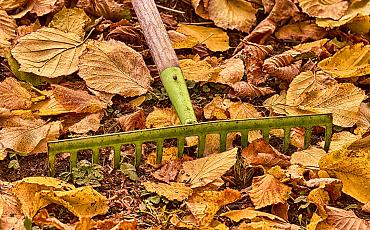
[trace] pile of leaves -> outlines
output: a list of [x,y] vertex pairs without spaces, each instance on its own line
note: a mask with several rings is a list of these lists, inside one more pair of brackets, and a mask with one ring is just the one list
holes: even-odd
[[[75,185],[47,177],[21,177],[10,183],[1,178],[0,217],[1,227],[20,229],[36,226],[63,229],[139,229],[148,228],[227,229],[231,228],[246,229],[369,229],[370,175],[370,106],[368,98],[370,79],[370,0],[332,0],[323,2],[318,0],[265,0],[261,1],[229,0],[158,0],[157,4],[184,74],[198,120],[202,121],[332,113],[335,133],[328,154],[323,149],[324,130],[318,126],[312,132],[314,136],[309,149],[303,149],[305,129],[298,127],[291,130],[291,146],[288,154],[282,153],[283,129],[270,130],[271,143],[265,142],[259,130],[249,131],[247,148],[240,149],[240,133],[229,133],[227,137],[227,152],[219,153],[220,136],[216,134],[206,135],[205,158],[195,159],[198,142],[197,137],[187,137],[185,155],[179,160],[175,141],[165,143],[163,163],[155,164],[155,146],[145,143],[145,162],[136,170],[128,160],[134,156],[134,148],[124,145],[121,150],[123,160],[120,171],[112,169],[112,154],[110,150],[103,151],[104,168],[84,162],[84,166],[62,174],[63,178],[72,181]],[[0,80],[0,158],[6,167],[22,167],[17,157],[28,159],[37,153],[40,162],[44,162],[48,141],[68,138],[181,124],[162,85],[130,1],[126,0],[0,0],[0,55],[2,64]],[[55,209],[67,211],[69,219],[57,214]],[[68,153],[59,157],[61,161],[68,159]]]

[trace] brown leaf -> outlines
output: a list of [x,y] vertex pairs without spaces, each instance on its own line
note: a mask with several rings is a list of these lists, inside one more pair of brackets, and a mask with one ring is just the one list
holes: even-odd
[[30,13],[34,13],[38,16],[42,16],[51,12],[54,8],[54,6],[57,2],[57,0],[32,0],[32,8],[30,11]]
[[148,128],[156,128],[170,126],[176,125],[180,124],[180,121],[175,110],[172,108],[160,108],[154,107],[154,109],[151,113],[150,112],[146,118],[146,121],[145,126]]
[[16,80],[13,78],[9,77],[0,83],[0,107],[12,110],[30,109],[32,103],[31,100],[31,95],[26,89],[22,87],[20,83]]
[[272,114],[287,114],[286,109],[285,111],[286,103],[286,91],[281,91],[280,94],[276,94],[267,99],[263,102],[263,106],[264,106],[269,109]]
[[79,74],[86,82],[87,86],[95,90],[106,92],[112,94],[119,94],[125,97],[136,96],[146,93],[150,88],[151,77],[148,69],[141,55],[137,52],[123,43],[114,40],[102,41],[103,42],[92,40],[88,43],[86,52],[80,57]]
[[236,190],[230,189],[226,189],[222,191],[207,191],[193,194],[186,203],[189,209],[193,215],[196,219],[199,226],[208,226],[211,222],[214,216],[218,211],[222,207],[228,204],[232,203],[241,198],[240,192]]
[[274,148],[268,143],[263,139],[259,139],[255,140],[245,148],[243,149],[242,154],[243,158],[245,159],[248,164],[255,165],[262,165],[268,168],[278,165],[285,168],[286,167],[290,165],[289,161],[290,157],[283,154],[282,154]]
[[286,25],[278,29],[275,33],[276,38],[283,40],[293,40],[303,42],[310,40],[318,40],[323,38],[326,34],[326,30],[323,28],[318,26],[314,23],[312,23],[309,21],[303,21],[305,22],[300,22]]
[[279,217],[280,217],[287,222],[288,222],[289,203],[288,205],[288,203],[282,204],[284,203],[280,203],[272,205],[271,213]]
[[320,158],[327,154],[326,153],[323,149],[312,146],[308,147],[310,148],[301,151],[295,152],[292,155],[290,161],[293,164],[298,164],[307,167],[319,167]]
[[123,131],[131,131],[137,129],[144,129],[145,127],[145,115],[143,110],[141,109],[137,111],[126,115],[124,115],[118,118],[116,118],[116,120],[119,124],[121,127]]
[[355,131],[355,133],[361,135],[365,133],[370,130],[370,105],[366,103],[361,103],[360,108],[359,114],[359,118],[356,123],[357,127]]
[[34,217],[32,220],[36,225],[47,228],[53,228],[67,230],[71,230],[76,229],[71,225],[62,223],[61,221],[54,217],[50,217],[48,211],[45,209],[41,209]]
[[0,181],[1,190],[0,195],[0,225],[2,229],[4,229],[25,230],[24,223],[25,218],[18,201],[14,194],[12,193],[13,185],[12,183]]
[[316,188],[312,190],[311,190],[308,196],[307,197],[307,201],[314,203],[318,209],[320,216],[325,218],[327,215],[325,210],[325,206],[329,204],[330,200],[329,193],[322,188]]
[[238,210],[232,210],[221,214],[221,216],[225,216],[236,222],[239,222],[240,220],[247,219],[253,221],[254,221],[260,218],[264,218],[272,220],[276,220],[275,219],[280,221],[285,222],[285,220],[275,215],[268,213],[255,210],[252,208],[244,208],[246,209]]
[[154,192],[160,195],[165,197],[169,200],[173,201],[176,200],[181,202],[182,201],[188,198],[192,193],[192,189],[186,186],[182,183],[170,183],[170,185],[163,183],[144,182],[143,184],[146,190],[150,192]]
[[[335,133],[332,135],[331,140],[329,151],[330,152],[342,149],[346,149],[347,148],[353,143],[357,140],[361,139],[361,136],[359,135],[355,135],[347,131],[340,131],[342,132]],[[324,141],[319,143],[322,148],[325,144]]]
[[333,202],[335,201],[341,196],[342,192],[343,184],[341,180],[333,178],[313,178],[315,179],[311,179],[305,182],[306,186],[310,188],[323,188],[329,193],[330,197],[330,198]]
[[10,11],[23,6],[27,1],[28,0],[1,0],[0,3],[0,8],[6,10],[6,11]]
[[275,92],[272,88],[268,87],[258,87],[250,83],[244,81],[240,81],[233,84],[230,86],[233,88],[234,92],[235,95],[241,97],[247,97],[252,98],[259,97],[275,93]]
[[94,15],[98,17],[102,16],[107,19],[113,19],[119,20],[123,18],[127,18],[130,17],[130,10],[127,8],[122,4],[120,4],[113,0],[79,0],[76,5],[76,7],[82,8],[88,13]]
[[41,24],[40,24],[39,20],[34,21],[36,22],[29,24],[31,25],[23,25],[18,27],[16,31],[17,33],[17,38],[19,38],[36,31],[37,30],[41,28]]
[[[15,33],[17,26],[15,19],[9,16],[5,10],[0,10],[0,41],[1,39],[0,48],[3,49],[9,47],[10,47],[11,43],[9,42],[16,37],[16,33]],[[1,49],[0,54],[3,58],[4,56],[4,51],[2,50]],[[0,5],[1,7],[1,2]]]
[[161,165],[156,163],[156,158],[157,154],[156,150],[148,154],[146,161],[146,163],[156,168],[157,168],[163,164],[168,163],[174,161],[178,159],[177,155],[178,151],[177,147],[168,147],[170,148],[164,147],[163,150]]
[[301,68],[302,60],[296,61],[294,61],[293,55],[289,53],[281,53],[283,54],[276,55],[272,57],[265,60],[263,66],[263,70],[268,73],[272,76],[276,77],[284,81],[291,82],[295,76],[297,76],[300,72]]
[[218,120],[222,119],[226,119],[228,118],[227,111],[228,108],[231,103],[229,99],[223,99],[219,96],[215,96],[212,101],[205,106],[203,110],[204,116],[207,119],[218,119]]
[[96,112],[98,113],[93,113],[86,116],[76,123],[68,127],[68,130],[71,132],[77,133],[81,134],[86,133],[89,131],[92,131],[97,132],[101,125],[100,122],[103,117],[103,113],[101,112]]
[[330,0],[326,1],[314,0],[298,0],[299,4],[303,11],[304,12],[308,14],[309,16],[319,18],[330,18],[336,20],[340,19],[344,14],[347,9],[349,4],[348,1],[342,0]]
[[286,203],[287,199],[288,199],[292,189],[286,185],[282,183],[272,175],[267,174],[259,177],[254,177],[252,183],[252,190],[249,191],[249,195],[253,203],[257,209],[270,205],[280,203]]
[[288,223],[283,223],[269,220],[263,219],[258,220],[260,221],[248,223],[244,222],[239,225],[238,230],[261,230],[259,229],[268,230],[299,230],[300,228],[300,226]]
[[353,211],[348,211],[341,209],[333,207],[327,206],[326,209],[328,216],[326,220],[327,223],[331,225],[337,229],[344,230],[357,230],[370,229],[370,222],[359,218],[355,215]]
[[78,113],[95,113],[101,110],[107,106],[95,97],[96,96],[91,95],[84,91],[71,89],[61,86],[57,85],[53,85],[52,90],[56,100],[65,108],[70,111]]
[[174,180],[179,172],[181,167],[181,163],[182,163],[179,159],[175,159],[175,160],[170,161],[162,166],[162,167],[153,173],[151,174],[155,179],[169,183],[169,182]]
[[139,29],[134,27],[131,25],[123,25],[113,29],[107,36],[107,38],[110,38],[121,41],[127,44],[135,44],[140,45],[144,39],[144,36]]

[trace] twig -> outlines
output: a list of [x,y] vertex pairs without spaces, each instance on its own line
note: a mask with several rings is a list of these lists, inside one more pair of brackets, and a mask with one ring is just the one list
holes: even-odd
[[160,8],[166,10],[171,11],[176,13],[185,14],[185,12],[177,10],[163,6],[156,4],[158,8]]
[[193,25],[211,25],[215,23],[213,22],[204,22],[190,23],[182,22],[182,24]]

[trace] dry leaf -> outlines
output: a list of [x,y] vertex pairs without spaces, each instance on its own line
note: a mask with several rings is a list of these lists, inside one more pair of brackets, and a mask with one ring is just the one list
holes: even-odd
[[297,115],[311,113],[333,113],[333,124],[344,127],[349,127],[353,126],[358,118],[358,113],[361,102],[366,98],[364,91],[350,83],[342,83],[333,85],[321,90],[312,91],[306,94],[304,99],[296,108],[290,107],[285,110],[291,115]]
[[226,32],[218,28],[213,28],[200,26],[183,24],[179,24],[176,33],[169,33],[172,43],[175,49],[190,48],[194,47],[197,43],[205,44],[207,48],[214,52],[221,51],[225,51],[229,49],[229,38]]
[[199,82],[203,81],[204,82],[209,82],[212,77],[215,78],[219,75],[222,70],[219,66],[213,66],[208,62],[212,61],[208,58],[207,58],[203,60],[199,60],[199,56],[194,57],[196,58],[190,59],[183,59],[179,61],[179,65],[183,72],[184,76],[185,79],[194,81]]
[[84,43],[79,36],[73,33],[65,33],[59,30],[52,28],[42,28],[34,32],[33,32],[19,39],[19,43],[13,48],[11,52],[14,57],[20,64],[20,71],[29,72],[42,76],[53,78],[71,74],[78,69],[79,58],[82,54],[85,48]]
[[262,139],[257,139],[255,140],[245,148],[243,149],[242,154],[243,158],[245,159],[248,164],[255,165],[261,165],[270,168],[274,166],[278,165],[285,168],[286,167],[290,165],[289,161],[290,157],[283,154],[282,154],[274,148],[268,143],[263,139],[261,138]]
[[31,108],[29,109],[32,110],[36,115],[41,116],[48,116],[64,114],[67,113],[72,112],[74,112],[67,109],[58,101],[57,101],[53,95],[51,95],[49,99],[37,102],[38,103],[33,104]]
[[220,83],[229,85],[238,82],[243,78],[244,74],[244,65],[242,60],[238,58],[231,58],[224,61],[220,64],[220,68],[221,70],[217,76],[212,76],[211,74],[211,79],[208,81],[213,82]]
[[[32,9],[31,8],[30,13],[34,13],[38,16],[42,16],[49,13],[53,11],[54,7],[57,2],[57,0],[32,0],[30,4]],[[27,10],[27,7],[26,8]]]
[[172,108],[160,108],[154,107],[154,110],[150,113],[148,115],[146,119],[146,124],[145,124],[147,128],[156,128],[170,126],[176,125],[180,124],[180,121],[177,115],[175,110]]
[[217,119],[219,120],[228,118],[227,111],[231,103],[229,99],[223,99],[219,96],[215,96],[212,101],[205,106],[203,110],[204,116],[207,119]]
[[327,171],[330,175],[343,181],[343,192],[349,195],[363,203],[370,201],[370,172],[369,168],[370,168],[369,158],[370,154],[370,150],[360,150],[354,151],[343,149],[341,150],[332,152],[328,154],[321,159],[319,163],[321,170]]
[[27,1],[28,0],[0,0],[0,8],[6,10],[6,11],[10,11],[23,6]]
[[117,3],[115,0],[79,0],[76,5],[76,7],[82,8],[88,13],[94,15],[98,17],[102,16],[107,19],[119,20],[123,18],[130,18],[131,14],[130,15],[130,10],[122,4]]
[[173,180],[175,180],[176,177],[180,170],[182,163],[180,159],[174,159],[165,164],[159,169],[153,173],[150,174],[156,179],[168,183]]
[[230,115],[230,119],[239,119],[254,118],[258,118],[262,117],[262,115],[252,104],[240,102],[234,102],[229,106],[228,111]]
[[[329,151],[330,152],[338,150],[347,148],[348,147],[354,142],[357,140],[361,139],[361,136],[359,135],[355,135],[347,131],[341,131],[343,132],[334,133],[331,138],[331,141]],[[324,142],[320,142],[320,146],[324,147]]]
[[156,150],[148,154],[147,158],[146,163],[154,167],[158,168],[160,165],[171,162],[179,158],[177,158],[178,151],[177,147],[168,147],[170,148],[165,147],[163,148],[162,159],[161,164],[158,165],[156,162],[156,157],[157,155]]
[[282,204],[283,203],[280,203],[272,205],[271,212],[272,214],[277,216],[281,218],[287,222],[288,222],[289,216],[289,205],[288,203]]
[[333,207],[327,206],[326,209],[328,216],[326,220],[327,223],[331,225],[337,229],[344,230],[361,230],[370,229],[370,222],[363,219],[358,218],[354,213],[353,211],[348,211],[341,209]]
[[294,61],[293,55],[290,53],[283,53],[274,56],[265,60],[263,66],[263,70],[272,76],[276,77],[284,81],[291,82],[295,76],[296,76],[301,72],[301,68],[302,60],[296,61]]
[[313,0],[298,0],[299,4],[303,11],[304,12],[308,14],[309,16],[319,18],[328,18],[336,20],[340,19],[344,14],[347,9],[349,4],[348,1],[342,0],[331,0],[327,1]]
[[211,222],[214,216],[220,208],[228,204],[232,203],[241,198],[240,192],[236,190],[230,189],[226,189],[222,191],[207,191],[193,194],[186,203],[189,209],[195,218],[197,222],[198,226],[203,227],[208,226]]
[[17,35],[18,38],[22,37],[33,32],[34,32],[42,27],[38,19],[33,23],[32,23],[29,25],[23,25],[18,27],[16,31]]
[[326,190],[330,196],[330,198],[334,203],[340,196],[341,198],[342,193],[341,193],[343,186],[343,184],[341,180],[333,178],[314,178],[305,182],[305,185],[310,188],[322,188]]
[[9,78],[5,78],[5,80],[0,83],[0,107],[12,110],[19,110],[23,109],[25,110],[30,108],[32,103],[31,100],[31,94],[16,80],[14,78],[8,77]]
[[239,0],[227,1],[229,0],[211,0],[207,1],[201,0],[191,0],[196,13],[200,16],[204,18],[213,20],[216,26],[226,29],[235,29],[239,30],[243,32],[250,32],[251,27],[253,26],[256,20],[256,15],[255,17],[256,10],[250,3],[245,1]]
[[55,28],[67,33],[71,32],[76,34],[83,38],[85,34],[85,32],[84,27],[89,23],[90,19],[86,14],[83,9],[74,8],[68,9],[64,7],[63,8],[63,9],[54,15],[52,20],[49,25],[49,27]]
[[19,203],[17,199],[12,193],[13,184],[6,182],[0,181],[1,190],[0,195],[0,223],[1,229],[4,229],[25,230],[24,223],[25,218],[23,214]]
[[10,124],[6,127],[0,130],[0,145],[13,150],[17,152],[26,154],[33,153],[47,152],[47,141],[57,140],[59,136],[59,131],[61,127],[61,121],[50,122],[48,123],[40,119],[27,120],[19,119],[19,123],[15,124],[9,128]]
[[100,122],[103,117],[103,113],[101,112],[97,112],[99,113],[93,113],[86,116],[82,119],[76,123],[68,127],[68,130],[71,132],[82,134],[91,131],[97,132],[101,125]]
[[266,218],[272,220],[278,220],[284,222],[285,222],[285,220],[275,215],[268,213],[255,210],[251,208],[244,208],[246,209],[238,210],[232,210],[221,214],[221,216],[225,216],[236,222],[239,222],[240,220],[247,219],[252,221],[257,220],[260,218]]
[[76,229],[72,226],[74,225],[65,224],[60,221],[56,218],[54,217],[50,217],[48,211],[45,209],[41,209],[34,217],[32,220],[36,225],[47,228],[53,228],[65,230],[71,230]]
[[[17,25],[15,19],[14,19],[8,15],[6,11],[2,10],[0,10],[0,55],[1,57],[5,57],[4,49],[10,47],[11,45],[10,40],[14,39],[16,36],[16,31]],[[1,3],[0,1],[0,5],[1,7]]]
[[158,194],[159,195],[166,197],[168,200],[172,201],[176,200],[181,202],[182,201],[188,198],[192,193],[192,189],[186,186],[185,184],[181,183],[170,183],[170,185],[163,183],[144,182],[143,184],[146,190],[150,192],[154,192]]
[[95,113],[100,111],[106,107],[106,105],[94,96],[87,93],[86,91],[69,89],[69,88],[58,85],[52,85],[52,91],[54,96],[58,103],[59,103],[66,109],[78,113]]
[[295,152],[292,155],[290,160],[291,164],[298,164],[307,167],[319,167],[319,162],[322,157],[326,155],[326,153],[323,149],[312,146],[308,147],[310,148],[301,151]]
[[368,34],[370,30],[370,16],[366,15],[368,16],[360,16],[355,18],[349,23],[345,26],[347,27],[354,33],[362,35]]
[[370,7],[370,2],[365,0],[361,0],[363,1],[353,1],[353,2],[349,7],[344,14],[339,20],[327,19],[317,18],[316,21],[317,24],[322,27],[331,27],[329,28],[337,27],[341,26],[351,21],[357,17],[369,15]]
[[218,179],[228,170],[236,163],[237,148],[221,153],[212,155],[191,161],[184,162],[183,167],[184,173],[179,175],[179,182],[188,182],[191,188],[195,188],[204,186]]
[[330,40],[326,38],[312,42],[304,43],[294,46],[292,50],[297,51],[303,54],[303,53],[314,52],[318,57],[321,52],[321,50],[326,50],[324,47],[324,45]]
[[292,188],[282,183],[272,175],[267,174],[262,176],[254,177],[252,183],[252,190],[249,191],[249,195],[256,209],[258,209],[270,205],[280,203],[286,203],[287,199],[288,199],[291,192]]
[[123,43],[115,40],[103,41],[90,40],[88,43],[86,52],[80,57],[79,74],[86,82],[87,86],[95,90],[106,92],[112,94],[119,94],[126,97],[142,95],[150,89],[150,85],[151,77],[148,68],[147,68],[141,55],[137,52]]
[[287,114],[286,109],[285,111],[286,103],[286,93],[285,91],[281,91],[280,95],[278,94],[276,94],[267,99],[263,102],[263,106],[267,107],[272,112],[278,114]]
[[240,81],[233,84],[231,86],[233,89],[236,96],[242,97],[253,98],[267,95],[272,94],[275,92],[272,88],[268,87],[258,87],[250,83],[244,81]]
[[354,132],[356,133],[354,134],[362,135],[368,131],[369,131],[370,127],[370,104],[362,103],[361,102],[359,114],[359,118],[356,123],[357,127]]
[[283,40],[293,40],[303,42],[310,40],[318,40],[324,38],[327,33],[325,29],[318,26],[314,23],[312,23],[309,21],[303,21],[305,22],[300,22],[286,25],[278,29],[275,33],[276,38]]
[[238,230],[283,230],[299,230],[300,228],[301,227],[293,224],[277,222],[278,221],[273,221],[265,219],[263,219],[257,220],[259,221],[248,223],[244,222],[239,225]]
[[137,111],[129,114],[127,114],[115,119],[119,124],[121,127],[123,131],[132,131],[138,129],[144,129],[145,127],[145,115],[143,110],[141,109]]
[[322,70],[329,73],[338,78],[346,78],[365,75],[370,73],[370,45],[366,45],[359,43],[352,46],[347,46],[342,49],[336,53],[332,56],[319,62],[318,65]]
[[327,215],[325,210],[325,206],[329,204],[330,200],[329,193],[322,188],[316,188],[312,190],[311,190],[308,196],[307,197],[307,201],[314,203],[318,209],[320,216],[325,218]]

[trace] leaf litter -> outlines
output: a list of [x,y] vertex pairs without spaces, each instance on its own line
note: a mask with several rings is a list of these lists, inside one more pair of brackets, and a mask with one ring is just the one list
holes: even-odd
[[[298,127],[290,131],[291,144],[288,153],[282,153],[283,130],[271,130],[269,142],[264,141],[259,130],[250,130],[247,148],[240,149],[240,134],[235,132],[227,135],[227,151],[219,153],[220,136],[212,133],[206,137],[205,157],[196,160],[198,137],[187,137],[184,157],[179,157],[175,140],[165,140],[162,164],[156,164],[156,146],[152,143],[144,143],[144,163],[136,169],[131,162],[135,152],[131,146],[121,146],[122,160],[119,171],[112,168],[112,151],[107,148],[101,150],[101,168],[88,163],[68,174],[68,152],[57,158],[63,169],[57,173],[71,184],[47,176],[46,163],[47,141],[108,133],[178,125],[179,120],[160,81],[130,2],[125,0],[78,0],[75,5],[67,1],[43,0],[26,1],[0,0],[0,52],[2,73],[0,77],[0,152],[1,158],[0,221],[2,227],[20,229],[31,222],[34,226],[64,229],[153,229],[181,228],[196,229],[296,229],[303,227],[310,229],[368,229],[369,179],[369,98],[369,25],[370,6],[367,0],[348,1],[340,0],[321,1],[313,0],[242,1],[210,0],[156,1],[185,75],[194,108],[199,121],[326,113],[333,113],[335,129],[329,154],[322,149],[323,129],[313,129],[313,141],[308,149],[303,150],[304,129]],[[88,181],[104,174],[99,186],[91,188]],[[79,177],[79,185],[72,185],[75,176]],[[89,153],[81,153],[84,160],[90,158]]]

